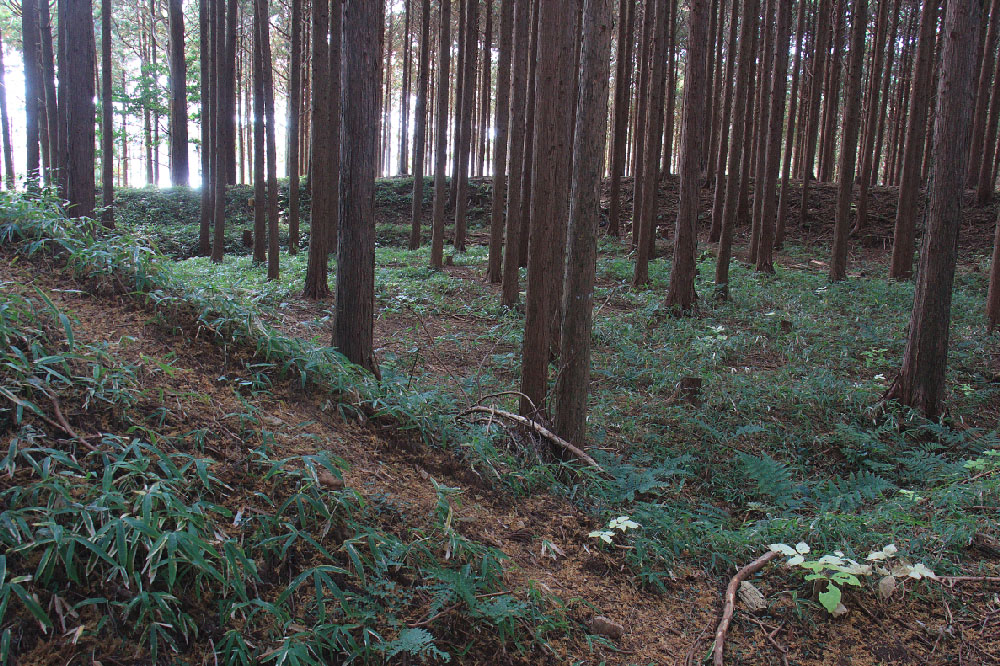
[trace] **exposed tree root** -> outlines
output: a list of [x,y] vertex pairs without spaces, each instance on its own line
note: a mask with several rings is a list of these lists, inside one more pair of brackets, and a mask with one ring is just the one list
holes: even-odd
[[760,570],[770,561],[776,557],[777,553],[773,551],[769,551],[744,567],[732,578],[726,590],[724,607],[721,620],[716,630],[713,651],[713,660],[714,666],[722,666],[724,645],[725,640],[734,612],[736,595],[741,582]]

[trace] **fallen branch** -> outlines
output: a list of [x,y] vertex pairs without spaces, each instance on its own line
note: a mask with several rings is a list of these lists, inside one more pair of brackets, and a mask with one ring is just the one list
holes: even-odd
[[777,556],[777,552],[769,551],[744,567],[732,578],[726,590],[724,607],[721,620],[716,630],[713,651],[713,660],[714,666],[723,666],[723,652],[725,639],[734,613],[736,596],[741,582],[745,580],[763,568],[766,564]]
[[1000,576],[926,576],[927,579],[947,585],[949,587],[953,587],[956,583],[967,582],[994,583],[1000,583]]
[[571,453],[601,473],[606,473],[604,469],[591,457],[582,450],[534,421],[525,417],[502,410],[480,406],[476,406],[462,412],[460,416],[472,413],[482,413],[503,418],[529,428],[546,439]]
[[58,398],[51,392],[43,391],[52,403],[57,420],[53,420],[44,413],[35,405],[19,398],[5,389],[0,388],[0,395],[6,398],[16,405],[27,409],[53,428],[62,432],[91,451],[97,451],[98,449],[85,440],[87,439],[80,436],[68,423],[62,412]]

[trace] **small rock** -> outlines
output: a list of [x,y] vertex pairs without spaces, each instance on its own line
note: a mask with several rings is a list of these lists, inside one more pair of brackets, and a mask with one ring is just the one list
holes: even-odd
[[344,488],[344,479],[338,478],[326,470],[320,470],[317,474],[317,479],[320,485],[329,490],[339,490]]
[[615,622],[604,616],[597,616],[589,621],[588,626],[589,631],[593,634],[607,637],[613,640],[619,640],[624,634],[624,627],[620,624]]

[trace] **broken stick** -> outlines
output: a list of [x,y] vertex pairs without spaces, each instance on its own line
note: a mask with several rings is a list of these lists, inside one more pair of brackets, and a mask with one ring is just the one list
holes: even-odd
[[723,655],[724,643],[734,612],[736,596],[741,582],[742,582],[761,569],[770,561],[776,557],[777,553],[773,551],[769,551],[741,569],[731,580],[726,591],[722,617],[715,634],[715,640],[713,648],[713,660],[714,666],[723,666]]

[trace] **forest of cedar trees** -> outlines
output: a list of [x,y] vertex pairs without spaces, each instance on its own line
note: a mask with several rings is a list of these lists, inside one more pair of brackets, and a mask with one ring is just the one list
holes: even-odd
[[1000,665],[1000,0],[0,0],[0,665],[578,664],[583,665]]

